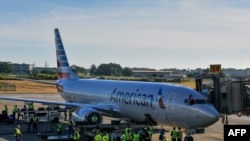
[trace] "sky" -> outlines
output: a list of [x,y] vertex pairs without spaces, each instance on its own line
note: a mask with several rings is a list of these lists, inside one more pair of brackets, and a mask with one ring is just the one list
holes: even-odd
[[46,63],[48,67],[56,67],[56,63],[54,33],[54,28],[58,28],[60,32],[70,65],[76,65],[86,68],[90,68],[93,64],[97,66],[101,64],[115,63],[119,64],[123,67],[131,67],[161,69],[169,68],[186,69],[209,68],[210,64],[221,64],[221,68],[232,68],[241,69],[250,68],[250,0],[142,0],[35,0],[6,0],[1,2],[0,7],[0,61],[9,61],[13,63],[20,63],[35,64],[36,67],[44,67]]

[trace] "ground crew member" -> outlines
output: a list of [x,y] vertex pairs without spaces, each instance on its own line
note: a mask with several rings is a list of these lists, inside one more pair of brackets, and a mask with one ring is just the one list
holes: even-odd
[[181,141],[182,139],[182,134],[181,127],[178,127],[177,136],[177,141]]
[[21,111],[18,107],[17,112],[18,122],[20,119],[21,116],[23,120],[23,114],[21,114]]
[[134,135],[133,133],[133,141],[139,141],[140,139],[140,134],[139,136],[138,131],[135,131]]
[[64,114],[64,121],[67,121],[67,111],[65,109]]
[[105,131],[102,138],[102,141],[109,141],[109,136],[107,132]]
[[34,107],[33,102],[28,105],[28,110],[30,111],[34,111]]
[[5,107],[5,112],[2,113],[8,115],[8,108],[6,104]]
[[147,133],[146,141],[151,141],[153,133],[151,129],[150,130],[150,126],[149,128],[148,126]]
[[59,121],[58,120],[57,127],[57,133],[58,135],[62,135],[62,123]]
[[68,110],[69,114],[68,112],[69,116],[69,120],[70,119],[72,118],[72,114],[73,110],[71,108]]
[[102,137],[100,133],[101,132],[97,133],[95,137],[94,136],[94,141],[102,141]]
[[16,118],[17,109],[17,105],[16,104],[13,108],[13,112],[12,110],[13,114],[13,120],[17,119]]
[[16,139],[16,141],[20,141],[20,139],[22,135],[20,127],[19,123],[15,129],[14,135]]
[[165,130],[163,128],[160,132],[159,136],[159,140],[162,141],[164,141],[164,136],[165,138],[164,133],[165,135]]
[[175,127],[173,127],[173,130],[171,132],[171,139],[172,141],[176,141],[177,139],[177,132]]
[[33,114],[32,117],[33,131],[34,132],[38,132],[38,125],[37,127],[38,122],[38,118],[36,114]]
[[163,141],[168,141],[168,137],[167,139],[164,135],[163,137]]
[[112,131],[110,135],[110,141],[116,141],[116,136],[114,132]]
[[124,130],[120,138],[121,141],[127,141],[127,139],[126,132]]
[[94,113],[93,116],[91,118],[92,123],[97,123],[98,119],[98,118]]
[[186,137],[185,135],[184,141],[193,141],[193,137],[189,135],[191,134],[188,133]]
[[74,131],[73,138],[74,141],[79,141],[80,140],[80,136],[79,129],[77,127]]
[[27,127],[28,133],[30,133],[30,127],[32,122],[32,118],[28,117],[28,129]]
[[127,141],[133,141],[133,135],[130,127],[127,132],[127,136],[126,134],[127,138]]
[[148,131],[149,129],[153,134],[153,127],[151,123],[148,127]]
[[73,122],[71,118],[68,120],[68,138],[70,138],[70,135],[73,134],[74,130],[73,129]]

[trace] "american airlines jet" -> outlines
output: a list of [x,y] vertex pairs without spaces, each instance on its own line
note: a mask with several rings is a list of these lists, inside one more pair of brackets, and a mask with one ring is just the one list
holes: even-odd
[[146,122],[156,125],[165,125],[181,127],[186,129],[186,132],[200,131],[213,124],[219,119],[219,114],[213,105],[207,102],[206,98],[201,94],[194,90],[188,87],[169,84],[165,83],[145,82],[126,81],[114,80],[84,79],[79,78],[71,69],[68,61],[58,28],[54,29],[56,50],[58,73],[58,80],[54,83],[57,87],[60,94],[65,101],[65,102],[52,101],[33,99],[29,99],[10,97],[5,97],[1,96],[0,99],[48,104],[63,105],[61,106],[75,107],[75,110],[73,114],[73,120],[77,122],[83,121],[87,118],[91,118],[94,114],[98,116],[98,124],[102,123],[103,115],[107,116],[125,118],[135,121]]

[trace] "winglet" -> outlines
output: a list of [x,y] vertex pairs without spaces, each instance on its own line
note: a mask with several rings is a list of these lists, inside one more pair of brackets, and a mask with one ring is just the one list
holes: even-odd
[[63,44],[59,31],[59,29],[57,28],[54,29],[55,39],[56,51],[57,61],[58,75],[58,79],[77,79],[79,78],[72,70],[69,65],[68,61]]

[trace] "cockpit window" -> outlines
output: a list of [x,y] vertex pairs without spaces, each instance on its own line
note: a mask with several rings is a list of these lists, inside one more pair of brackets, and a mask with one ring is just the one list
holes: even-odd
[[184,102],[185,103],[188,105],[201,104],[206,104],[206,101],[203,99],[185,99]]
[[195,104],[195,100],[193,99],[185,99],[184,102],[185,103],[188,105],[194,105]]
[[206,104],[206,101],[202,99],[198,99],[194,101],[196,102],[194,103],[199,104]]

